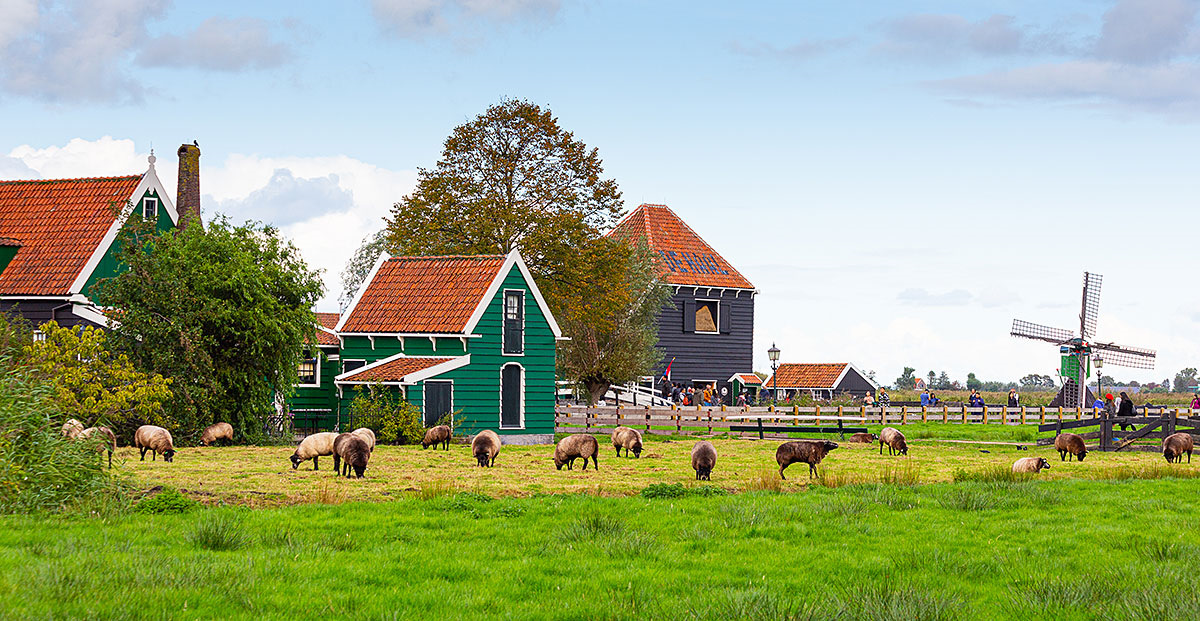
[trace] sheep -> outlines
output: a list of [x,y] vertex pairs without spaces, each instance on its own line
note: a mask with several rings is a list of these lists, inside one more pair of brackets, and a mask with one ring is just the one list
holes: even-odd
[[1055,449],[1060,453],[1060,461],[1065,461],[1068,455],[1075,457],[1082,463],[1087,453],[1084,439],[1079,434],[1065,433],[1055,437],[1054,444]]
[[313,461],[313,471],[318,470],[318,456],[334,455],[333,443],[339,434],[335,432],[320,432],[304,438],[290,458],[293,465],[293,469],[297,469],[300,463],[309,459]]
[[496,432],[489,430],[484,430],[475,436],[471,444],[472,454],[476,457],[479,467],[489,467],[494,466],[496,456],[500,450],[501,446],[501,440]]
[[216,441],[222,439],[233,442],[233,429],[230,424],[223,422],[219,422],[207,427],[203,432],[199,443],[205,446],[210,446]]
[[582,457],[584,461],[583,470],[586,471],[588,458],[590,457],[596,470],[598,470],[598,443],[594,436],[587,434],[573,434],[562,439],[556,446],[554,454],[554,463],[559,471],[565,463],[570,471],[576,458]]
[[108,463],[110,470],[112,467],[112,456],[116,449],[116,437],[114,433],[110,428],[103,426],[98,426],[85,429],[77,435],[79,440],[87,440],[94,435],[100,437],[100,441],[97,445],[97,452],[101,453],[108,452]]
[[880,448],[880,454],[882,455],[884,445],[889,446],[889,455],[897,455],[895,454],[907,455],[908,448],[906,442],[904,434],[895,428],[889,427],[885,427],[881,432],[879,436]]
[[1194,441],[1190,434],[1181,432],[1173,434],[1164,439],[1162,444],[1163,450],[1163,454],[1168,463],[1182,463],[1182,455],[1186,452],[1188,456],[1188,464],[1190,461],[1194,446]]
[[448,450],[452,432],[451,428],[446,425],[438,425],[427,430],[421,445],[423,449],[433,446],[436,450],[438,444],[442,444],[444,449]]
[[872,443],[878,439],[878,435],[871,433],[856,433],[851,435],[848,441],[852,443]]
[[152,461],[156,460],[157,453],[163,454],[165,462],[172,463],[175,452],[171,435],[169,431],[161,427],[150,425],[143,425],[136,430],[134,438],[134,446],[141,451],[140,461],[144,461],[144,456],[149,449],[152,455]]
[[74,439],[77,438],[84,429],[83,425],[78,419],[71,418],[62,425],[62,435],[66,437]]
[[715,466],[717,458],[717,453],[712,443],[708,441],[702,441],[695,443],[691,452],[691,462],[696,474],[696,480],[711,480],[711,472]]
[[338,470],[340,466],[342,475],[349,479],[352,468],[357,478],[363,478],[371,452],[367,443],[360,435],[353,433],[343,433],[336,437],[334,443],[334,453],[335,477],[339,474]]
[[634,429],[622,426],[618,426],[613,431],[611,435],[612,442],[619,458],[622,447],[626,450],[626,457],[632,449],[636,459],[640,458],[640,454],[643,450],[641,433]]
[[1039,457],[1028,457],[1022,458],[1015,461],[1012,467],[1012,473],[1037,473],[1044,469],[1050,469],[1050,464],[1046,459]]
[[816,475],[816,467],[823,459],[827,453],[839,447],[837,443],[829,440],[803,440],[787,442],[779,446],[776,453],[776,459],[779,465],[779,472],[781,479],[785,479],[784,474],[786,467],[793,463],[803,462],[808,464],[810,468],[810,478]]
[[361,437],[368,446],[369,452],[372,452],[376,444],[376,435],[370,428],[362,427],[356,429],[350,432]]

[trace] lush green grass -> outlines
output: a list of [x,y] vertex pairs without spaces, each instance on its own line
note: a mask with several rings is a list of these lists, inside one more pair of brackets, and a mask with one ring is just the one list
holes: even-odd
[[201,508],[180,514],[130,514],[105,520],[76,517],[2,517],[0,525],[0,618],[492,618],[804,619],[1189,618],[1200,608],[1194,577],[1200,551],[1194,528],[1200,480],[1166,479],[1110,481],[1066,480],[1019,482],[1001,480],[925,485],[855,485],[787,494],[755,493],[710,496],[610,497],[578,494],[495,499],[470,492],[381,503],[311,504],[272,509]]

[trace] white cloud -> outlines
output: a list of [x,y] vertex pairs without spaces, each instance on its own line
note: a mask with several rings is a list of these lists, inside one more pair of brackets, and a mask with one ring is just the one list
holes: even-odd
[[0,51],[17,37],[35,24],[37,20],[37,0],[0,0],[0,16],[4,16],[0,21]]
[[916,14],[900,17],[883,24],[885,37],[875,48],[876,52],[888,56],[918,58],[928,60],[941,60],[954,58],[964,53],[971,53],[990,56],[1018,54],[1028,51],[1029,38],[1024,30],[1018,26],[1014,17],[1005,15],[994,15],[978,21],[971,21],[961,15],[947,14]]
[[459,30],[468,25],[489,22],[510,22],[521,21],[537,23],[548,21],[557,15],[561,7],[561,0],[372,0],[371,7],[373,15],[385,32],[404,38],[420,38],[430,35],[442,35]]
[[200,24],[196,29],[181,36],[168,34],[151,40],[138,52],[137,63],[149,67],[191,67],[219,71],[238,71],[248,69],[262,69],[280,66],[290,57],[291,51],[286,45],[273,41],[268,23],[259,19],[213,17]]
[[1102,30],[1096,44],[1095,54],[1099,58],[1123,63],[1144,64],[1166,61],[1174,57],[1185,45],[1194,30],[1198,4],[1193,0],[1121,0],[1105,14]]

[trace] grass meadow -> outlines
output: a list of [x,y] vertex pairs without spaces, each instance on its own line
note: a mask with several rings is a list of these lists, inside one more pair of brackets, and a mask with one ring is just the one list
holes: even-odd
[[[201,505],[182,498],[161,515],[114,509],[51,515],[0,517],[0,618],[273,618],[832,619],[1154,619],[1195,618],[1200,611],[1198,513],[1200,463],[1168,466],[1158,453],[1090,453],[1084,463],[1062,463],[1051,450],[1018,451],[1011,446],[951,444],[914,440],[909,457],[878,456],[878,446],[843,444],[825,459],[822,478],[810,484],[804,464],[787,469],[788,481],[778,481],[772,456],[779,441],[717,439],[719,460],[711,482],[695,483],[688,458],[692,440],[648,441],[641,459],[616,458],[611,447],[600,455],[600,472],[554,470],[550,446],[504,447],[494,469],[478,469],[462,444],[445,451],[379,446],[363,481],[336,478],[330,459],[292,471],[286,447],[183,448],[172,463],[141,461],[122,448],[117,471],[135,489],[178,488]],[[1011,475],[1011,461],[1030,454],[1048,457],[1053,468],[1035,477]]]

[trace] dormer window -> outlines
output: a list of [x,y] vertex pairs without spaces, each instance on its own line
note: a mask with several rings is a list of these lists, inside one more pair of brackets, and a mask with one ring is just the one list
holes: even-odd
[[158,213],[158,199],[147,197],[142,200],[142,218],[148,220],[156,220]]

